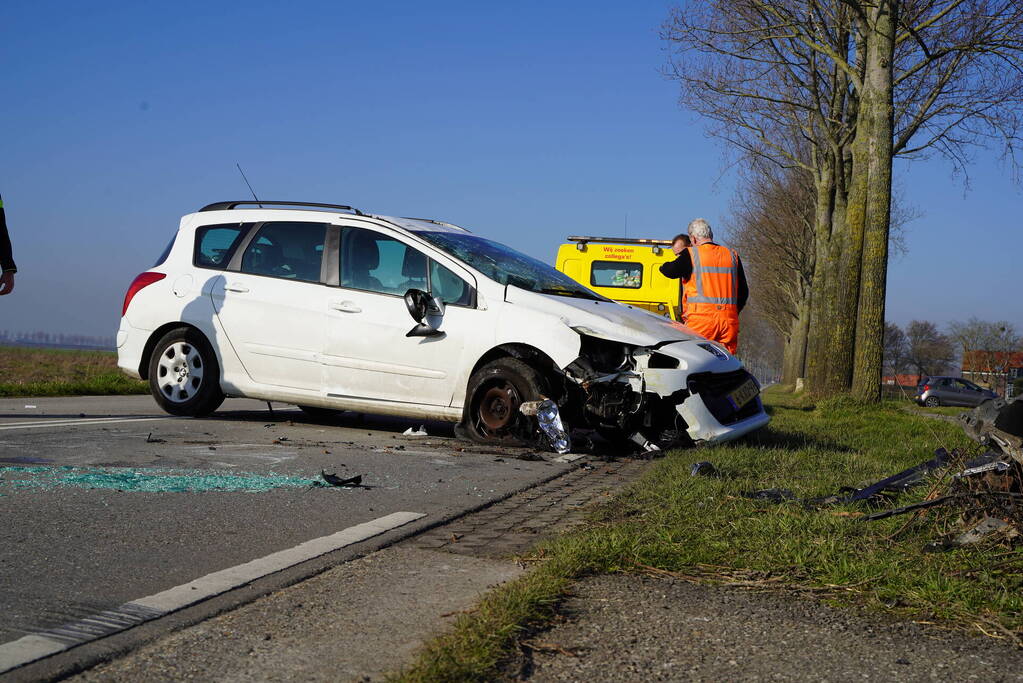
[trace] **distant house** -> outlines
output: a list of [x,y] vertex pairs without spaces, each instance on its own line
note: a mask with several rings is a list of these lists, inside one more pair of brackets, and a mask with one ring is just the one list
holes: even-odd
[[916,387],[920,378],[920,376],[916,374],[898,374],[896,375],[886,376],[882,377],[882,384],[888,386]]
[[968,350],[963,353],[962,373],[964,377],[977,383],[986,385],[995,391],[1003,394],[1008,398],[1012,398],[1014,394],[1014,384],[1017,379],[1023,378],[1023,351],[1011,352],[997,352],[978,350]]
[[1023,395],[1023,364],[1009,368],[1007,386],[1005,396],[1008,399],[1016,398],[1019,395]]

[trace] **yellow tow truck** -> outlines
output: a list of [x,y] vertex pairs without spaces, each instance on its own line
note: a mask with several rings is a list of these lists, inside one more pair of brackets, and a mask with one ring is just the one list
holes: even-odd
[[660,264],[676,259],[669,240],[577,236],[568,236],[568,243],[560,245],[556,259],[556,268],[581,284],[602,295],[621,303],[642,308],[676,321],[680,321],[680,280],[665,277],[659,270]]

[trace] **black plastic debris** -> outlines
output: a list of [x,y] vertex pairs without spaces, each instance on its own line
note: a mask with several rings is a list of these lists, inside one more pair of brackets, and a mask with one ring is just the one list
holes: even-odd
[[756,500],[763,500],[775,503],[781,503],[797,499],[791,490],[779,488],[773,488],[743,493],[742,496]]
[[153,438],[151,431],[146,438],[146,443],[165,443],[166,441],[161,438]]
[[701,461],[693,464],[690,470],[690,476],[694,477],[699,476],[717,476],[717,471],[711,463],[707,461]]
[[513,454],[512,456],[519,460],[528,461],[544,461],[547,459],[540,454],[536,452],[522,452],[524,453]]
[[848,495],[832,495],[805,501],[809,505],[836,505],[867,500],[885,494],[894,494],[901,493],[924,482],[927,476],[936,471],[948,466],[953,459],[959,456],[958,451],[948,452],[945,448],[940,448],[935,451],[935,457],[931,459],[861,489],[852,489]]
[[[949,465],[953,460],[959,457],[958,450],[950,453],[943,448],[939,448],[932,459],[902,471],[863,488],[843,487],[837,494],[811,499],[804,499],[800,501],[806,508],[811,508],[867,501],[875,501],[887,495],[901,493],[914,486],[924,483],[930,474]],[[790,490],[776,488],[743,493],[745,497],[779,503],[797,499]],[[696,468],[711,463],[695,463],[691,471],[692,476],[701,474]]]
[[952,507],[952,514],[958,513],[959,533],[928,544],[924,549],[933,553],[981,543],[986,540],[1013,541],[1023,536],[1023,402],[1018,399],[1010,403],[998,399],[985,402],[973,410],[960,416],[959,420],[964,431],[971,439],[988,448],[987,452],[972,458],[954,470],[941,494],[921,502],[864,516],[862,521],[872,521],[941,506]]
[[999,498],[1023,500],[1023,494],[1011,492],[995,491],[982,492],[948,495],[893,509],[884,510],[863,516],[860,521],[873,521],[903,514],[923,509],[944,505],[956,501],[974,501],[986,498]]
[[367,488],[362,483],[362,474],[347,478],[338,477],[336,474],[326,473],[325,470],[321,470],[321,476],[326,484],[336,487],[349,488]]

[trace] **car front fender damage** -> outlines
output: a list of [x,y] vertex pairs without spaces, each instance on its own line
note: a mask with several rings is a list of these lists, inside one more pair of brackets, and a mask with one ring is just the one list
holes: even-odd
[[693,349],[637,347],[580,333],[582,342],[579,356],[562,369],[565,390],[558,404],[568,424],[590,428],[615,441],[630,442],[642,450],[649,451],[666,447],[728,440],[763,426],[768,419],[757,396],[736,407],[731,399],[733,393],[753,378],[735,359],[727,357],[723,360],[707,354],[707,358],[687,358]]

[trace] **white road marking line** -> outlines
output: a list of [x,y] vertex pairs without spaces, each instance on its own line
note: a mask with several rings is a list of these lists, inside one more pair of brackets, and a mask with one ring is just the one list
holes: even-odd
[[8,423],[0,423],[0,431],[53,427],[58,428],[62,427],[85,426],[97,424],[105,424],[177,419],[172,416],[156,416],[152,417],[112,418],[92,418],[60,419],[28,422]]
[[227,569],[212,573],[190,582],[125,604],[95,616],[109,615],[103,627],[97,627],[98,621],[89,617],[62,625],[50,630],[32,634],[0,645],[0,674],[40,659],[184,608],[261,578],[350,545],[376,536],[424,517],[426,513],[410,512],[396,512],[389,515],[344,529],[331,535],[310,540],[288,549]]

